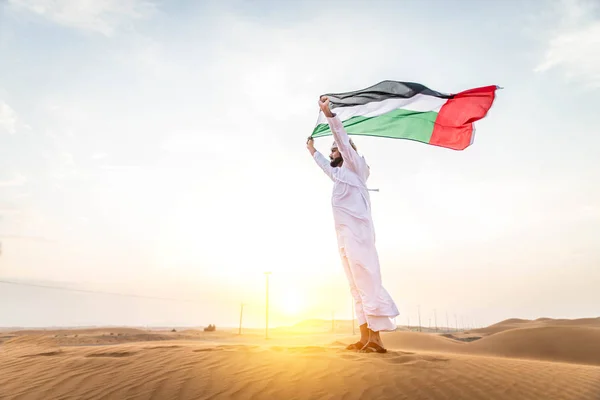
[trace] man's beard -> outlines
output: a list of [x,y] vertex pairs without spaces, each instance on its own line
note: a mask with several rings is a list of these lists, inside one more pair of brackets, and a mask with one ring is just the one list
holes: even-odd
[[331,160],[330,165],[332,167],[337,167],[341,165],[343,161],[343,159],[340,155],[340,157],[337,157]]

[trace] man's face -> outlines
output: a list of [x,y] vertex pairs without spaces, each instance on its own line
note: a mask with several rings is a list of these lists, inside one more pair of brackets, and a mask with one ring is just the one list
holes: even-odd
[[338,149],[339,148],[334,147],[331,149],[331,153],[329,157],[330,159],[330,164],[332,167],[336,167],[340,166],[343,160],[341,154]]

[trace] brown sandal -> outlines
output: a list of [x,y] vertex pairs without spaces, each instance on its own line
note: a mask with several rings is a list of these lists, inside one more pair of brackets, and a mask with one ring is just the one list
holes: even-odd
[[364,344],[362,342],[358,341],[358,342],[351,344],[346,347],[346,350],[361,350],[364,346]]
[[386,353],[387,351],[386,349],[377,344],[373,342],[369,342],[363,349],[363,352],[370,353],[374,352],[381,353]]

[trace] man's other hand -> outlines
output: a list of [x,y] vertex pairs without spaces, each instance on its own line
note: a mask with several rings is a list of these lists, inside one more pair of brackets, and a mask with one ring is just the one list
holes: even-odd
[[330,107],[330,102],[327,96],[321,96],[319,100],[319,106],[321,110],[325,115],[326,117],[331,118],[334,116],[331,112]]

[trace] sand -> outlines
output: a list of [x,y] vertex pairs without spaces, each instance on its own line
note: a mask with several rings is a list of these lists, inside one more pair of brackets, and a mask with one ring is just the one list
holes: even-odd
[[[383,334],[384,340],[389,350],[387,354],[369,354],[345,351],[344,345],[357,339],[343,334],[295,332],[275,329],[266,341],[261,331],[247,331],[240,337],[233,331],[204,332],[196,330],[171,333],[167,331],[153,332],[129,328],[3,332],[0,346],[0,399],[333,399],[600,399],[600,320],[587,320],[562,320],[508,321],[480,330],[447,337],[437,334],[400,331]],[[458,340],[465,337],[480,338],[469,342]]]

